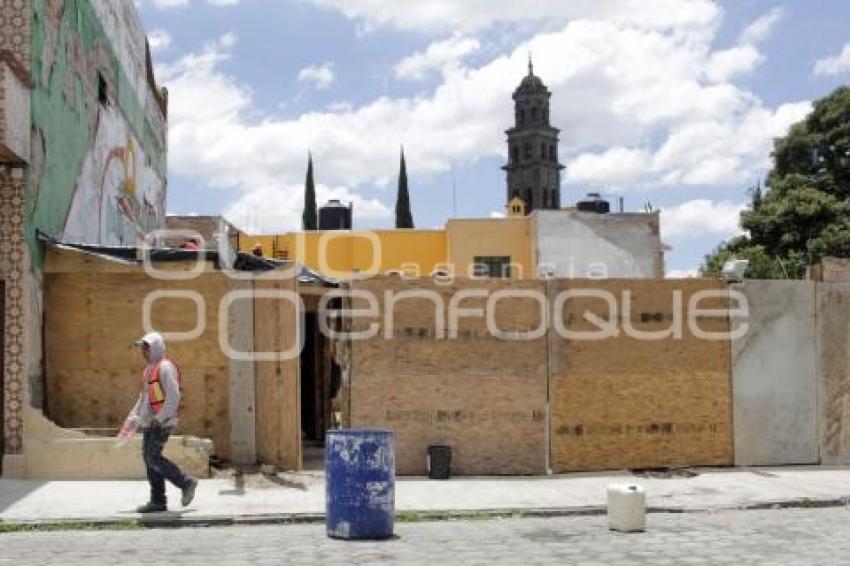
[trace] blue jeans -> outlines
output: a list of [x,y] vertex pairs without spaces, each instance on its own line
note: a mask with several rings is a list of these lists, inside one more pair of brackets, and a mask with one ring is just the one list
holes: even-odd
[[166,497],[165,480],[169,481],[182,490],[189,486],[192,479],[177,466],[162,455],[163,449],[171,433],[171,428],[156,427],[145,429],[143,433],[143,456],[151,491],[151,502],[159,504],[166,504]]

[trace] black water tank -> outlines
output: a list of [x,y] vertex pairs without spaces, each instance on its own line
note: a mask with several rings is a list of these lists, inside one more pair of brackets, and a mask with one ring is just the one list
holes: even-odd
[[587,197],[583,200],[577,203],[577,210],[584,212],[588,212],[600,214],[606,214],[610,213],[610,203],[602,198],[599,193],[588,193]]
[[319,230],[352,230],[352,206],[343,204],[341,201],[335,199],[330,201],[319,209]]

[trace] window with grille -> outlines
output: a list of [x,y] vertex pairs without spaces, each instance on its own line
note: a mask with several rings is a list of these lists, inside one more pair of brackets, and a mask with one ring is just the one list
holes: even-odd
[[475,256],[475,276],[487,278],[511,278],[511,256]]

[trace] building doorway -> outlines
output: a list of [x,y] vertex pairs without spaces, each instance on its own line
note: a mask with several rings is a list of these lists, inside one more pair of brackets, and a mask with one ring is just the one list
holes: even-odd
[[302,436],[306,446],[323,446],[325,434],[331,421],[330,382],[331,378],[330,347],[328,338],[320,331],[317,312],[306,312],[304,322],[304,346],[300,357],[301,393],[301,422]]

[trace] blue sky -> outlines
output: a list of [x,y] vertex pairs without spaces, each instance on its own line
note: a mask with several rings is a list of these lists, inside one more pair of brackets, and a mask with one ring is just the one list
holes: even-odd
[[736,232],[737,214],[747,198],[746,189],[768,170],[771,141],[807,113],[811,103],[850,79],[850,3],[841,1],[583,0],[226,0],[138,0],[144,22],[154,47],[158,80],[170,89],[169,213],[222,213],[242,227],[270,232],[299,228],[307,150],[313,151],[320,199],[354,200],[356,227],[391,227],[399,148],[404,143],[408,160],[414,217],[419,228],[441,227],[453,213],[452,186],[457,186],[457,216],[470,217],[500,213],[504,205],[504,131],[512,122],[511,92],[525,74],[527,52],[533,52],[536,70],[553,91],[553,123],[563,131],[559,158],[567,165],[562,195],[571,204],[591,190],[624,197],[628,211],[642,209],[647,200],[662,211],[662,236],[669,246],[668,269],[677,276],[696,269],[705,253]]

